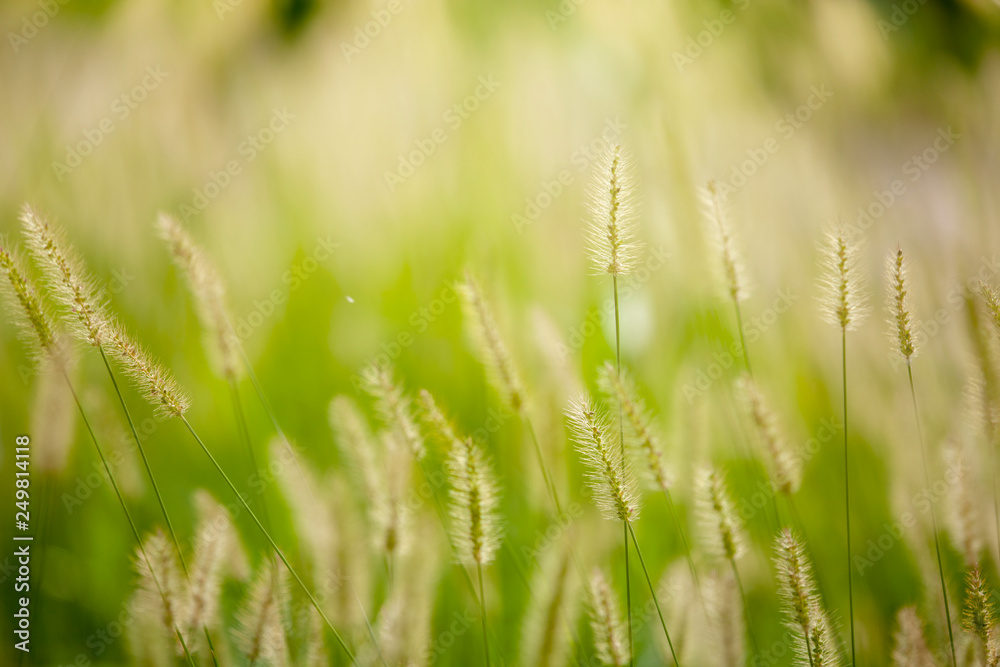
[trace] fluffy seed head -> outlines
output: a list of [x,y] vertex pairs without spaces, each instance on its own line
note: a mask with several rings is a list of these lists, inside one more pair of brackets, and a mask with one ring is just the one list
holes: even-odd
[[158,232],[168,245],[175,265],[183,272],[195,301],[198,316],[205,333],[206,346],[216,371],[225,379],[234,380],[240,376],[242,368],[238,346],[238,339],[233,331],[232,322],[226,302],[226,292],[224,284],[216,268],[179,222],[167,214],[161,213],[156,223]]
[[706,613],[711,625],[709,636],[718,658],[717,666],[724,667],[746,664],[745,646],[745,614],[736,581],[732,574],[724,570],[706,579],[702,596]]
[[589,589],[590,623],[594,639],[596,655],[602,664],[622,667],[628,663],[629,657],[618,603],[604,574],[599,568],[595,568],[590,576]]
[[65,377],[71,377],[75,365],[69,347],[64,345],[63,361],[54,362],[47,360],[40,365],[36,392],[32,402],[31,427],[34,448],[33,463],[47,473],[60,473],[66,468],[74,441],[77,413],[77,409],[72,392]]
[[749,296],[749,288],[744,265],[737,244],[734,233],[730,225],[723,196],[714,181],[709,181],[706,187],[701,193],[704,215],[719,252],[723,281],[729,297],[736,302],[741,302]]
[[997,289],[983,281],[980,281],[979,286],[981,295],[987,307],[988,318],[996,334],[1000,334],[1000,294]]
[[260,661],[278,667],[288,665],[286,638],[282,620],[285,595],[285,569],[275,560],[269,560],[261,569],[251,589],[250,593],[237,613],[239,628],[235,634],[236,644],[250,664],[256,664]]
[[159,414],[166,417],[183,417],[190,406],[190,399],[181,389],[169,371],[151,357],[148,352],[132,339],[121,324],[116,320],[109,320],[104,327],[104,332],[108,345],[108,352],[119,364],[126,374],[148,402],[154,406]]
[[194,554],[190,570],[189,598],[187,604],[189,611],[189,632],[196,639],[203,627],[215,627],[223,577],[228,573],[243,576],[246,562],[235,527],[227,510],[206,492],[198,490],[195,494],[195,503],[198,510],[199,520],[194,542]]
[[420,410],[421,420],[425,426],[425,429],[432,438],[449,450],[462,445],[462,441],[457,435],[451,422],[438,405],[431,393],[425,389],[420,389],[417,400]]
[[703,468],[696,476],[697,502],[702,528],[705,549],[713,557],[734,561],[744,554],[746,542],[739,516],[726,488],[725,478],[722,472],[711,468]]
[[526,667],[543,667],[565,664],[567,651],[571,637],[566,628],[575,626],[575,615],[578,591],[575,584],[576,580],[570,573],[570,559],[568,550],[564,544],[562,548],[550,549],[532,580],[532,596],[523,621],[520,664]]
[[587,470],[587,476],[599,509],[607,519],[628,522],[637,521],[639,514],[639,496],[631,467],[622,455],[611,425],[611,421],[606,412],[597,408],[589,396],[582,394],[570,402],[566,413],[569,429]]
[[595,175],[588,192],[589,206],[592,218],[585,235],[587,246],[596,275],[608,274],[616,277],[628,273],[635,268],[641,247],[635,238],[635,179],[629,154],[619,144],[608,144],[605,148],[597,164]]
[[912,318],[908,288],[908,264],[905,259],[902,249],[898,249],[895,253],[891,253],[887,258],[886,267],[888,287],[888,293],[890,338],[895,348],[907,362],[917,354],[916,342],[912,330]]
[[923,623],[919,617],[916,608],[911,606],[901,609],[897,615],[897,629],[894,636],[894,647],[892,655],[893,667],[933,667],[937,664],[927,645],[923,628]]
[[619,405],[629,425],[634,442],[641,450],[646,460],[650,477],[658,489],[667,492],[672,484],[667,471],[658,437],[652,423],[652,419],[631,379],[623,373],[619,373],[611,363],[605,363],[599,370],[598,385],[607,397]]
[[20,327],[23,336],[33,351],[37,361],[56,356],[58,339],[54,322],[38,292],[24,268],[23,262],[18,254],[3,237],[0,237],[0,269],[4,277],[0,289],[8,300],[9,308],[16,314],[14,318]]
[[401,385],[396,382],[391,368],[372,364],[362,371],[363,388],[375,401],[377,413],[383,422],[409,450],[417,461],[422,459],[426,452],[423,440],[413,416],[410,398],[405,393]]
[[453,447],[450,454],[447,467],[451,485],[451,514],[453,521],[453,535],[460,559],[465,565],[486,564],[493,561],[501,540],[498,486],[489,464],[481,449],[469,438]]
[[28,205],[22,209],[21,220],[23,230],[29,249],[43,271],[51,291],[57,300],[67,311],[65,319],[73,333],[91,345],[98,346],[103,342],[103,330],[106,324],[106,318],[102,295],[95,282],[87,273],[82,262],[71,247],[65,242],[62,232],[37,215]]
[[[142,547],[138,548],[134,559],[134,563],[139,579],[135,600],[138,613],[146,617],[150,624],[162,637],[173,638],[186,626],[189,617],[188,598],[185,579],[181,574],[175,549],[160,529],[144,540]],[[177,652],[182,650],[180,642],[175,641]]]
[[864,279],[860,274],[858,263],[859,247],[852,240],[846,228],[839,227],[826,233],[825,241],[821,247],[821,261],[822,271],[820,282],[822,293],[820,304],[822,313],[826,321],[846,331],[854,330],[858,328],[869,312],[866,295],[866,287]]
[[783,494],[790,495],[798,491],[801,483],[801,460],[791,448],[778,425],[776,417],[766,404],[762,395],[753,379],[747,376],[740,379],[740,388],[750,417],[766,451],[773,483]]
[[837,665],[835,640],[832,635],[829,621],[816,588],[811,566],[802,544],[793,535],[790,530],[784,529],[776,540],[775,562],[779,587],[779,593],[786,618],[786,625],[794,636],[794,648],[797,665]]
[[978,563],[970,571],[967,576],[967,586],[965,610],[963,624],[967,631],[976,637],[980,642],[986,661],[986,667],[996,667],[1000,662],[1000,636],[998,632],[996,615],[991,596]]
[[480,287],[470,272],[466,272],[465,280],[461,287],[466,313],[471,323],[471,330],[481,361],[486,368],[488,378],[503,400],[513,412],[520,412],[524,406],[524,394],[517,369],[510,355],[490,307]]

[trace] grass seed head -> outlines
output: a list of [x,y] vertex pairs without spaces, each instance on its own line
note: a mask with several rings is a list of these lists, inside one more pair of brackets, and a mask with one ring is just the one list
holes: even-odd
[[603,572],[598,568],[593,569],[589,582],[589,597],[590,623],[594,640],[596,657],[604,664],[621,667],[629,663],[629,650],[626,643],[625,634],[618,602]]
[[742,556],[746,547],[746,541],[739,516],[727,490],[724,475],[721,471],[710,468],[704,468],[696,475],[697,502],[699,517],[702,524],[702,534],[706,550],[711,556],[734,562]]
[[847,230],[842,226],[825,233],[825,241],[821,247],[821,270],[820,287],[822,292],[820,307],[825,320],[846,332],[859,328],[869,312],[865,281],[858,266],[859,246],[851,238]]
[[620,144],[607,144],[600,157],[588,193],[591,221],[585,233],[587,247],[595,273],[601,275],[622,276],[632,271],[638,262],[641,245],[636,239],[635,230],[636,205],[635,200],[635,179],[630,156]]
[[738,303],[749,297],[749,287],[745,268],[734,232],[729,222],[726,205],[722,194],[714,181],[710,181],[701,193],[704,215],[709,227],[709,232],[714,239],[720,259],[720,263],[723,280],[729,298]]
[[499,488],[489,463],[481,449],[469,438],[452,447],[447,466],[451,485],[453,536],[461,561],[467,565],[484,565],[493,561],[502,538],[499,511]]
[[908,265],[901,248],[887,257],[886,268],[888,287],[888,293],[890,337],[894,347],[908,363],[917,353],[917,347],[912,328],[912,315],[908,287]]

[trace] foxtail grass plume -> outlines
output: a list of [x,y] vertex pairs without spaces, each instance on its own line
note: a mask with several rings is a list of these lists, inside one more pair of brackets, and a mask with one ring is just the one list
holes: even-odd
[[182,648],[176,637],[177,631],[187,627],[190,615],[189,600],[186,581],[181,573],[175,549],[160,529],[146,539],[135,555],[134,564],[139,576],[138,588],[135,594],[136,614],[142,617],[142,623],[159,638],[173,644],[177,653],[181,654]]
[[717,248],[720,258],[722,278],[728,295],[734,302],[739,303],[749,297],[749,287],[746,272],[733,230],[729,222],[724,197],[714,181],[709,181],[701,193],[704,214]]
[[671,480],[666,468],[659,439],[652,424],[652,419],[632,380],[624,373],[619,373],[611,363],[605,363],[599,370],[598,385],[603,393],[620,407],[628,423],[635,443],[642,452],[646,461],[649,474],[657,488],[665,493],[669,491]]
[[461,289],[467,316],[471,322],[471,332],[481,361],[485,366],[488,378],[506,405],[514,412],[519,413],[523,410],[525,398],[518,371],[505,343],[490,306],[477,282],[467,270]]
[[247,575],[248,566],[232,519],[227,510],[206,492],[200,490],[195,492],[195,503],[199,518],[194,540],[194,553],[189,575],[188,630],[193,639],[198,640],[200,631],[203,627],[213,629],[217,626],[218,612],[223,578],[230,574],[242,579]]
[[888,292],[890,338],[896,351],[904,358],[907,363],[918,353],[917,345],[912,326],[912,315],[908,287],[908,263],[905,259],[902,249],[898,249],[896,253],[888,255],[886,265]]
[[285,570],[277,560],[271,559],[264,562],[261,567],[248,595],[236,615],[239,627],[235,634],[236,645],[251,666],[262,663],[278,667],[284,667],[289,664],[286,638],[283,623],[285,591]]
[[571,636],[568,628],[574,627],[578,592],[575,579],[570,572],[570,554],[566,544],[547,552],[533,578],[531,587],[532,595],[522,626],[522,638],[519,664],[525,667],[546,667],[565,665]]
[[384,425],[392,431],[418,461],[422,459],[426,452],[422,437],[413,415],[411,402],[400,384],[394,380],[392,368],[372,364],[362,371],[363,388],[375,400],[376,410]]
[[791,448],[779,427],[776,416],[768,407],[754,380],[747,375],[740,379],[739,384],[749,415],[765,449],[773,483],[778,490],[787,495],[791,495],[797,492],[800,486],[802,477],[801,460]]
[[[435,607],[435,593],[438,582],[438,555],[431,540],[418,549],[412,550],[400,560],[398,570],[388,597],[379,610],[374,629],[378,644],[378,651],[371,644],[358,653],[361,664],[379,665],[385,663],[392,667],[425,664],[421,659],[430,653],[431,638],[431,613]],[[426,526],[420,526],[419,530],[424,533]]]
[[179,222],[165,213],[160,213],[156,224],[159,234],[168,244],[174,264],[183,272],[194,299],[198,316],[205,333],[206,347],[216,372],[229,381],[239,378],[242,368],[238,341],[232,326],[232,321],[226,301],[225,285],[216,268]]
[[57,352],[59,348],[57,331],[51,314],[46,307],[41,297],[24,267],[23,262],[16,250],[12,248],[4,238],[0,237],[0,269],[5,277],[0,290],[8,301],[9,308],[15,313],[14,317],[37,362],[59,356]]
[[995,287],[988,284],[984,281],[980,281],[979,286],[981,295],[987,307],[988,318],[994,330],[994,334],[1000,335],[1000,294]]
[[702,535],[706,552],[713,557],[734,562],[742,556],[746,548],[746,540],[739,516],[727,490],[724,475],[721,471],[710,468],[702,468],[696,476],[697,504],[699,516],[702,523]]
[[623,459],[610,419],[604,411],[596,407],[589,396],[582,394],[570,402],[566,413],[570,432],[587,470],[587,476],[599,509],[607,519],[633,523],[639,516],[639,498],[636,481],[627,460]]
[[991,593],[987,586],[980,567],[977,563],[969,572],[967,576],[966,604],[963,622],[965,629],[977,639],[981,646],[985,667],[997,667],[1000,663],[1000,630],[997,626],[997,620]]
[[977,491],[972,467],[967,460],[969,455],[961,440],[953,438],[946,442],[943,450],[944,468],[955,474],[948,485],[947,502],[947,522],[952,540],[956,548],[963,556],[967,567],[972,567],[978,562],[984,545],[983,538],[982,518],[980,512],[980,495]]
[[[66,377],[71,377],[74,365],[72,360],[58,363],[45,362],[40,368],[36,391],[32,402],[31,419],[31,432],[34,446],[33,455],[33,463],[39,470],[49,473],[60,473],[66,468],[74,442],[77,419],[77,410],[70,384],[66,382]],[[65,353],[67,360],[72,351],[67,349]]]
[[588,196],[591,219],[586,231],[587,248],[596,275],[622,276],[633,270],[638,262],[641,246],[635,237],[635,222],[636,210],[635,179],[630,156],[620,144],[607,144],[595,168],[595,174],[588,191]]
[[866,293],[866,285],[858,264],[859,247],[851,238],[846,228],[839,227],[826,233],[824,242],[821,247],[821,264],[822,272],[820,280],[821,295],[820,306],[825,320],[845,331],[857,330],[869,312]]
[[427,389],[421,389],[418,393],[417,401],[420,409],[421,420],[432,440],[436,441],[448,451],[452,451],[456,447],[463,447],[463,442],[457,435],[451,422],[438,405],[432,394]]
[[73,248],[64,240],[63,233],[38,215],[30,206],[24,206],[21,216],[22,228],[30,251],[42,269],[51,292],[59,303],[66,309],[65,320],[74,334],[91,345],[98,346],[103,342],[106,317],[102,294],[96,283],[88,274]]
[[900,610],[897,615],[897,628],[894,635],[894,647],[892,655],[892,667],[935,667],[937,663],[929,649],[924,634],[924,627],[915,607],[911,606]]
[[618,602],[604,574],[599,568],[594,568],[589,581],[589,596],[590,624],[594,640],[596,656],[602,664],[622,667],[629,663],[629,650],[626,640]]
[[109,320],[104,327],[110,356],[116,360],[123,369],[125,373],[147,401],[152,405],[161,416],[183,418],[190,406],[190,399],[181,389],[167,369],[153,359],[145,349],[131,338],[122,325],[116,320]]
[[467,565],[484,565],[493,561],[501,540],[498,486],[489,464],[481,448],[476,445],[470,437],[452,448],[447,464],[451,484],[453,535],[460,560]]
[[744,638],[746,634],[742,602],[736,580],[730,573],[724,571],[715,573],[706,580],[703,595],[705,610],[711,626],[709,636],[711,637],[715,662],[718,667],[727,667],[746,664],[746,651]]
[[268,450],[272,470],[278,468],[277,478],[284,496],[288,504],[291,516],[302,544],[302,550],[308,557],[314,568],[321,568],[334,549],[336,538],[334,534],[336,523],[332,514],[332,508],[313,490],[322,488],[317,483],[315,477],[309,469],[287,465],[289,457],[284,438],[276,437],[269,444]]
[[840,664],[836,648],[836,640],[832,634],[829,619],[816,588],[811,565],[802,543],[786,528],[776,539],[775,556],[779,593],[786,618],[786,625],[794,636],[794,649],[797,665],[817,667],[827,667]]

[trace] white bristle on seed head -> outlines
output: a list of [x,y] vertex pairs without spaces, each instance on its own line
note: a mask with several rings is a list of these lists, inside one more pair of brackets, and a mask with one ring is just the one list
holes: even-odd
[[519,413],[524,409],[525,397],[519,373],[498,326],[491,307],[478,283],[468,270],[460,289],[467,318],[470,322],[470,331],[481,362],[485,367],[488,379],[503,400],[513,412]]
[[135,595],[136,613],[148,619],[150,628],[173,645],[178,654],[183,650],[176,635],[188,627],[189,613],[187,584],[181,572],[174,547],[162,531],[158,529],[145,539],[141,548],[137,548],[134,560],[134,566],[139,575],[138,588]]
[[143,396],[157,411],[161,416],[183,418],[190,405],[190,399],[177,383],[170,372],[158,362],[140,345],[130,337],[121,323],[116,320],[109,320],[104,327],[108,354],[120,364],[126,374]]
[[622,667],[629,662],[629,646],[627,645],[618,602],[615,598],[614,593],[603,572],[595,567],[591,574],[588,587],[591,631],[593,635],[596,655],[602,664]]
[[623,457],[617,437],[611,426],[611,421],[606,412],[595,405],[589,396],[582,394],[571,401],[566,413],[567,421],[571,434],[587,470],[587,476],[598,507],[606,519],[632,522],[638,520],[640,507],[636,481],[627,457]]
[[908,281],[908,264],[901,248],[896,251],[889,254],[886,261],[887,291],[889,336],[896,351],[908,362],[918,353],[916,338],[913,332],[913,318],[910,301]]
[[696,477],[697,503],[699,517],[702,525],[701,531],[706,551],[713,557],[733,561],[737,560],[744,554],[746,547],[746,540],[740,518],[726,488],[723,472],[706,466],[697,472]]
[[963,627],[979,641],[985,660],[986,667],[995,667],[1000,664],[1000,629],[997,625],[997,617],[992,595],[984,577],[980,565],[976,564],[968,573],[967,578],[965,611],[963,617]]
[[630,156],[620,144],[607,144],[595,168],[595,174],[588,191],[588,196],[591,219],[585,234],[587,248],[596,275],[611,275],[616,277],[627,274],[634,269],[638,261],[641,245],[636,239],[635,228],[636,209],[635,178]]
[[468,437],[452,447],[447,463],[451,487],[451,514],[453,521],[453,537],[461,561],[467,565],[484,565],[493,561],[502,539],[499,508],[499,488],[488,460],[480,448]]
[[411,400],[400,384],[396,382],[391,367],[371,364],[362,371],[363,388],[375,401],[376,410],[384,425],[394,433],[400,442],[406,446],[416,460],[421,460],[426,452],[422,436],[413,416]]
[[837,227],[827,232],[821,248],[821,272],[820,282],[821,294],[820,307],[825,320],[845,331],[855,330],[860,327],[870,310],[867,301],[867,285],[859,266],[859,245],[852,238],[848,230],[843,227]]
[[236,646],[251,665],[260,663],[283,667],[288,664],[287,645],[283,622],[286,579],[286,571],[280,562],[275,559],[266,561],[261,567],[248,595],[236,615],[239,627],[235,633]]
[[734,232],[729,221],[725,200],[714,181],[709,181],[705,188],[700,192],[704,214],[710,234],[714,240],[719,257],[719,265],[721,269],[723,283],[729,298],[738,303],[746,299],[750,292],[749,282]]
[[58,362],[63,360],[62,352],[67,348],[58,331],[54,319],[27,271],[23,261],[16,249],[9,245],[7,240],[0,236],[0,271],[3,275],[3,279],[0,283],[0,291],[5,298],[24,339],[32,352],[32,356],[37,363],[49,360]]
[[924,633],[923,623],[918,614],[916,607],[910,606],[900,610],[897,615],[897,629],[894,635],[894,646],[892,656],[892,667],[935,667],[937,663],[928,647]]
[[750,418],[766,452],[769,472],[773,483],[778,490],[787,495],[795,494],[800,487],[802,475],[802,460],[792,449],[778,424],[777,418],[767,405],[755,381],[750,376],[744,376],[737,382]]

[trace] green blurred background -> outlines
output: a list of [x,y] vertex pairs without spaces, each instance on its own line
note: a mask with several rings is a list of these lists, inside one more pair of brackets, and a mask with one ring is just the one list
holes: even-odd
[[[828,222],[854,221],[900,179],[904,190],[869,226],[864,261],[877,314],[850,340],[858,551],[912,506],[923,485],[904,373],[893,366],[882,323],[881,270],[884,254],[902,243],[914,261],[913,297],[928,338],[914,369],[930,445],[970,430],[963,395],[971,348],[957,288],[979,273],[1000,281],[1000,49],[1000,8],[987,0],[662,2],[647,0],[482,3],[430,0],[355,1],[161,0],[88,3],[29,0],[0,7],[0,232],[18,240],[17,210],[29,202],[62,225],[108,291],[109,303],[193,395],[192,421],[232,471],[244,467],[226,388],[209,370],[190,296],[152,227],[158,210],[181,217],[227,278],[234,317],[247,324],[244,345],[286,431],[319,471],[341,466],[326,419],[327,403],[340,392],[360,399],[351,376],[381,353],[391,358],[408,389],[430,388],[467,432],[481,427],[501,409],[475,356],[450,286],[469,268],[489,293],[534,397],[537,422],[566,493],[585,506],[588,549],[618,559],[616,526],[597,521],[561,423],[562,400],[578,382],[593,387],[596,367],[614,354],[613,322],[593,324],[611,293],[608,280],[590,276],[581,231],[596,139],[620,139],[634,154],[641,206],[640,235],[648,250],[670,256],[661,268],[636,276],[623,303],[623,362],[634,370],[663,426],[682,508],[690,518],[690,471],[708,458],[728,467],[737,502],[750,501],[760,479],[742,454],[747,443],[729,382],[741,371],[739,359],[725,359],[736,331],[730,305],[719,294],[698,208],[697,189],[712,177],[735,186],[728,200],[755,289],[743,309],[760,333],[749,342],[757,376],[793,442],[802,447],[839,413],[839,339],[816,310],[817,241]],[[94,452],[79,425],[68,465],[50,486],[49,545],[40,552],[46,574],[35,596],[32,665],[127,664],[127,642],[115,641],[98,656],[88,639],[117,617],[135,582],[129,571],[132,544],[113,496],[104,485],[72,512],[60,500],[94,470]],[[865,665],[887,664],[897,608],[921,600],[931,558],[925,531],[914,530],[855,580],[859,651]],[[797,502],[827,604],[847,628],[840,448],[836,437],[811,457]],[[542,485],[518,420],[509,416],[488,441],[505,485],[506,536],[518,552],[549,525]],[[228,494],[176,423],[157,424],[146,440],[183,540],[192,535],[192,490],[204,487],[228,502]],[[0,351],[1,505],[12,507],[11,450],[15,434],[30,432],[35,379],[24,377],[29,359],[5,310]],[[744,577],[762,647],[783,636],[771,572],[768,524],[756,515]],[[489,574],[492,621],[514,663],[528,594],[512,564],[502,559]],[[651,496],[638,531],[657,576],[680,554],[662,505]],[[435,609],[436,632],[473,601],[444,569]],[[78,373],[92,406],[113,405],[99,359],[85,350]],[[133,506],[144,531],[160,525],[156,501],[136,470]],[[10,577],[3,581],[0,662],[13,665]],[[253,436],[260,449],[273,433],[248,384],[242,386]],[[479,664],[476,631],[442,655],[439,665]],[[959,137],[923,168],[914,162],[948,127]],[[639,633],[640,664],[659,664],[653,625]],[[251,525],[240,522],[254,564],[264,550]],[[961,581],[961,556],[948,544],[949,577]],[[139,421],[153,414],[130,390],[127,396]],[[284,511],[278,541],[298,544]],[[0,520],[0,544],[10,545],[11,520]],[[772,307],[783,295],[790,306],[779,315]]]

